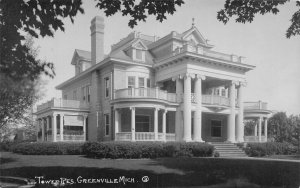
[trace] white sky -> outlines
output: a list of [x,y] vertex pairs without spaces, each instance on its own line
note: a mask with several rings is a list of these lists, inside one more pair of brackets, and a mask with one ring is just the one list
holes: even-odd
[[[232,19],[225,25],[217,20],[217,13],[224,5],[224,1],[216,0],[186,0],[184,5],[178,8],[174,15],[167,16],[167,20],[161,23],[151,16],[147,18],[146,22],[140,22],[133,30],[128,27],[129,17],[122,17],[120,13],[109,18],[105,17],[105,54],[109,53],[111,45],[117,42],[122,38],[126,37],[129,33],[135,30],[145,34],[154,35],[162,37],[173,31],[182,32],[190,28],[192,23],[192,18],[195,18],[195,25],[206,39],[209,39],[209,43],[214,45],[214,50],[230,54],[232,53],[246,57],[246,62],[257,67],[247,74],[247,85],[245,93],[245,101],[256,101],[261,100],[267,102],[269,109],[279,111],[285,111],[289,114],[300,114],[300,36],[289,39],[285,38],[285,33],[290,24],[290,20],[293,14],[297,9],[294,2],[288,3],[282,7],[279,7],[280,12],[276,15],[267,14],[263,16],[257,15],[252,23],[243,24],[237,23]],[[48,79],[45,89],[45,96],[39,103],[44,102],[54,97],[61,97],[61,92],[55,89],[55,86],[74,76],[74,68],[71,64],[71,60],[75,49],[81,49],[90,51],[90,22],[93,17],[97,15],[104,16],[103,12],[95,7],[95,1],[84,1],[84,6],[85,14],[77,16],[73,25],[68,18],[65,21],[65,32],[57,31],[54,38],[49,37],[36,40],[36,45],[40,47],[40,52],[39,56],[41,59],[53,62],[55,66],[56,75],[54,79]]]

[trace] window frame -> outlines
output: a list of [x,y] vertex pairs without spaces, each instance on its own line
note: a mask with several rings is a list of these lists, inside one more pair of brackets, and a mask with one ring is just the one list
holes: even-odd
[[[210,121],[211,125],[211,137],[214,138],[222,138],[223,134],[222,136],[222,131],[223,127],[222,129],[223,125],[222,120],[215,119],[211,119]],[[213,129],[217,127],[218,128],[220,128],[220,136],[214,136],[213,133],[214,132]],[[221,125],[215,126],[217,125],[213,125],[213,121],[221,123],[219,124]]]
[[105,132],[104,130],[105,136],[109,136],[110,134],[110,117],[108,113],[106,114],[104,114],[104,124]]
[[[135,88],[135,84],[136,80],[135,81],[136,77],[134,76],[128,76],[127,81],[127,88]],[[133,78],[133,85],[131,84],[129,84],[130,78]]]
[[110,94],[110,81],[109,76],[108,76],[104,78],[104,83],[105,89],[104,93],[105,91],[105,98],[109,98]]

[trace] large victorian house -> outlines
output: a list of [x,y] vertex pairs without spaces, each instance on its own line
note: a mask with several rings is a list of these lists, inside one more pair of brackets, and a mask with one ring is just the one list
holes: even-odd
[[[37,107],[38,125],[37,129],[39,141],[108,141],[112,140],[121,141],[173,141],[220,142],[234,142],[267,141],[267,117],[270,112],[267,108],[265,103],[259,102],[245,103],[243,95],[246,84],[246,73],[256,67],[244,63],[242,57],[213,51],[212,47],[194,25],[183,33],[172,32],[161,38],[145,35],[141,33],[133,32],[112,46],[109,55],[104,55],[104,21],[102,17],[95,17],[91,22],[91,51],[75,50],[71,63],[75,70],[75,76],[57,86],[62,92],[62,99],[53,99]],[[243,121],[247,118],[257,118],[257,123],[254,136],[244,136],[244,126]]]

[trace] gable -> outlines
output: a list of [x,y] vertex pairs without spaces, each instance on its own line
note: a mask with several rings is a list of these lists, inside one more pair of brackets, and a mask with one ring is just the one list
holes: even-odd
[[132,47],[137,49],[146,50],[147,50],[146,44],[145,46],[141,40],[137,40],[136,42],[132,44]]
[[205,44],[206,46],[206,41],[200,33],[200,32],[195,29],[194,30],[188,33],[184,36],[183,35],[182,39],[192,43],[196,45],[197,44]]

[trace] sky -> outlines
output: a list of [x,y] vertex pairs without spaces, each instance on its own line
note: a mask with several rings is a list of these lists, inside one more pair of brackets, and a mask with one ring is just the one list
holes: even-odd
[[168,15],[166,20],[161,23],[152,16],[148,17],[145,22],[139,22],[137,26],[132,30],[128,25],[129,17],[124,17],[119,13],[110,17],[105,17],[103,11],[95,7],[95,1],[84,1],[83,7],[86,14],[78,14],[73,25],[69,19],[64,20],[65,28],[65,32],[57,31],[53,37],[40,38],[35,40],[35,45],[39,47],[39,58],[54,63],[56,75],[54,79],[44,78],[46,82],[43,89],[44,94],[43,97],[37,104],[47,101],[54,97],[61,98],[61,91],[55,89],[56,86],[75,75],[74,66],[70,64],[75,49],[80,49],[90,51],[91,46],[90,31],[90,22],[94,16],[103,16],[105,20],[104,41],[104,50],[107,55],[111,49],[111,45],[116,43],[133,31],[137,31],[145,34],[163,37],[172,31],[183,32],[189,29],[192,24],[192,18],[194,18],[195,25],[204,37],[209,40],[209,43],[215,46],[213,50],[225,53],[238,55],[246,57],[245,61],[247,64],[256,65],[255,69],[247,73],[247,85],[245,89],[245,101],[256,101],[260,100],[268,103],[268,107],[270,110],[287,112],[287,114],[300,114],[300,36],[294,37],[288,39],[285,37],[286,31],[289,26],[292,15],[297,9],[294,2],[289,2],[283,6],[279,7],[280,12],[276,15],[269,14],[265,15],[256,15],[253,22],[244,24],[236,23],[233,18],[225,25],[217,20],[217,12],[224,7],[224,1],[216,0],[186,0],[184,5],[177,7],[177,11],[172,15]]

